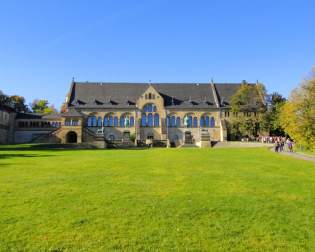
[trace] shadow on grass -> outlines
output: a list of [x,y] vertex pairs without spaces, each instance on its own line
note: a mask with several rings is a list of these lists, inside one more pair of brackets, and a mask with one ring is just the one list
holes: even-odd
[[0,146],[0,152],[3,151],[23,151],[42,150],[61,151],[65,151],[70,150],[68,151],[85,150],[96,150],[100,151],[109,150],[144,150],[151,149],[147,147],[143,147],[123,148],[106,148],[102,149],[91,146],[84,145],[78,144],[22,144],[20,145],[8,145]]
[[44,157],[50,157],[54,155],[44,155],[28,154],[13,154],[9,153],[7,154],[0,154],[0,160],[4,159],[15,158],[32,158],[41,157],[39,158]]

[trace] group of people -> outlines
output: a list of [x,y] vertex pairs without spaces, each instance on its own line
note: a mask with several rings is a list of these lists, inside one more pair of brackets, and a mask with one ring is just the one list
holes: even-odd
[[283,137],[280,137],[275,140],[274,145],[275,152],[282,152],[284,149],[285,145],[287,146],[287,150],[290,152],[293,152],[293,141],[291,141],[288,137],[287,139]]
[[280,136],[259,136],[255,137],[251,137],[253,138],[248,137],[246,138],[242,138],[242,142],[248,142],[253,141],[270,144],[273,144],[275,152],[281,152],[285,150],[285,149],[290,152],[293,152],[293,146],[294,142],[289,138],[284,137]]

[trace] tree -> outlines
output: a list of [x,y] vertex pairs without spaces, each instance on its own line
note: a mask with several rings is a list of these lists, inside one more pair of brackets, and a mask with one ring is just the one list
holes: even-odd
[[285,131],[299,144],[307,148],[315,149],[315,69],[307,79],[303,81],[297,89],[293,90],[288,101],[283,105],[281,109],[280,120],[282,124]]
[[25,103],[25,98],[22,96],[14,95],[9,97],[10,102],[15,110],[18,112],[29,112],[29,108],[28,107]]
[[0,91],[0,104],[2,105],[6,105],[11,107],[17,112],[29,112],[28,106],[25,103],[25,98],[22,96],[15,95],[9,96]]
[[250,85],[245,82],[244,82],[234,95],[232,96],[231,101],[232,112],[237,112],[251,109],[253,107],[257,107],[259,111],[263,111],[266,109],[265,104],[266,94],[266,90],[263,84]]
[[258,112],[258,116],[245,118],[246,117],[233,117],[229,123],[229,129],[231,133],[231,139],[238,139],[244,136],[254,136],[258,135],[261,129],[260,126],[264,118],[263,116],[266,110],[266,89],[262,84],[250,85],[244,82],[236,93],[232,96],[231,101],[231,108],[232,112],[236,113],[241,112],[252,112],[254,107],[256,112]]
[[50,105],[49,104],[48,100],[41,99],[43,100],[34,100],[31,105],[33,113],[46,114],[51,114],[57,112],[53,105],[48,106]]
[[65,103],[63,103],[60,109],[60,112],[63,113],[67,112],[67,104]]
[[271,135],[282,136],[286,134],[281,126],[280,117],[280,111],[286,100],[282,95],[276,92],[272,93],[273,94],[266,96],[268,97],[267,102],[267,110],[263,115],[262,113],[261,128],[264,131],[269,133],[269,135]]
[[5,95],[0,89],[0,105],[9,105],[10,101],[9,96]]

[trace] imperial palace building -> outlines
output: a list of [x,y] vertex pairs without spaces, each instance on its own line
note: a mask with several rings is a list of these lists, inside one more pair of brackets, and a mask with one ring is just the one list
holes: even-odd
[[[230,111],[231,98],[243,84],[191,83],[129,83],[77,82],[73,81],[66,99],[66,113],[44,115],[17,113],[10,117],[14,118],[14,129],[10,131],[11,136],[5,139],[12,139],[11,143],[79,143],[102,148],[117,146],[141,146],[145,145],[160,146],[189,146],[208,147],[215,142],[226,141],[229,133],[227,127],[228,122],[232,116],[257,116],[255,105],[240,115],[233,115]],[[257,85],[257,82],[247,85]],[[6,114],[11,111],[6,108]]]

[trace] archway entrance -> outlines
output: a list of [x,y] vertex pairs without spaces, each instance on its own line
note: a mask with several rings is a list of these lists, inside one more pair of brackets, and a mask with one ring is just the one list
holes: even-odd
[[77,143],[77,133],[72,131],[70,131],[67,135],[66,137],[67,143]]

